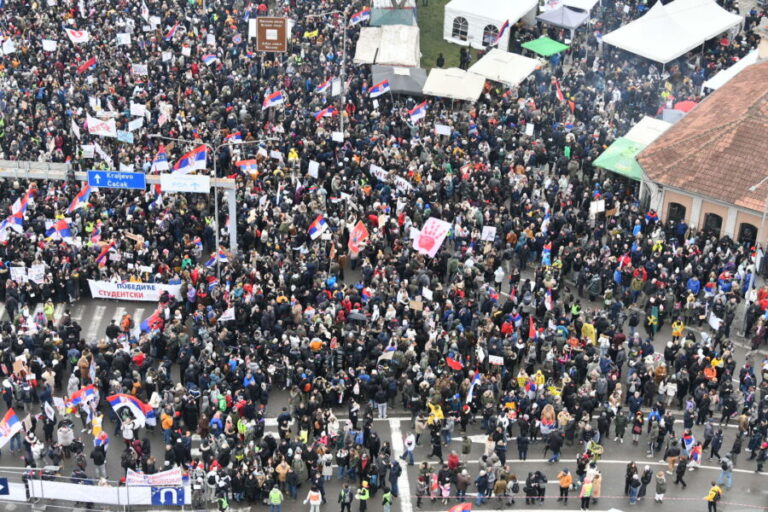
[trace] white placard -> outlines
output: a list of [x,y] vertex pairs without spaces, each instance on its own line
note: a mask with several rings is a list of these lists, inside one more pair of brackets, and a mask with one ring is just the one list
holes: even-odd
[[44,39],[43,38],[42,43],[43,50],[47,52],[51,52],[56,51],[57,47],[57,41],[54,40]]
[[308,174],[313,177],[317,179],[319,175],[319,162],[312,160],[309,163],[308,170]]
[[185,56],[189,57],[191,54],[191,48],[187,46],[183,46],[185,47],[182,47],[182,55]]
[[173,55],[171,51],[166,51],[162,52],[162,62],[166,62],[171,60],[173,56]]
[[422,288],[422,296],[425,300],[432,301],[433,299],[433,293],[430,289],[426,288]]
[[379,105],[379,103],[377,99],[373,99],[372,101],[373,107],[374,109],[378,109]]
[[206,37],[206,44],[215,47],[216,45],[216,39],[214,34],[212,34],[208,33]]
[[116,42],[118,46],[129,45],[131,44],[131,35],[128,33],[118,33],[116,36]]
[[148,74],[148,65],[146,64],[132,64],[132,74],[143,76],[147,76]]
[[130,115],[138,117],[144,117],[147,112],[146,106],[142,104],[131,103],[130,108]]
[[15,281],[18,283],[25,282],[27,278],[27,271],[26,267],[10,266],[10,276],[11,280]]
[[441,124],[435,124],[435,134],[438,135],[443,135],[450,136],[452,132],[452,130],[450,126]]
[[163,191],[174,192],[209,193],[210,189],[210,177],[203,175],[196,175],[190,174],[182,175],[175,173],[165,173],[160,175],[161,187]]
[[535,125],[532,123],[527,123],[525,129],[525,135],[528,136],[533,136],[534,134]]
[[332,140],[335,142],[343,142],[344,140],[344,136],[343,132],[338,131],[334,131],[332,134]]
[[94,145],[83,145],[81,146],[82,152],[82,158],[90,158],[90,159],[94,158],[95,154],[95,149]]
[[131,132],[136,130],[142,128],[144,123],[144,119],[142,118],[136,118],[138,119],[131,120],[128,125],[128,131]]
[[409,238],[412,240],[416,240],[419,236],[421,231],[416,228],[412,227],[411,226],[409,234]]
[[504,364],[504,360],[502,356],[489,355],[489,363],[493,365],[501,366]]
[[495,240],[497,229],[495,226],[483,226],[482,234],[481,236],[481,240],[491,242]]
[[276,150],[270,150],[269,155],[271,158],[279,160],[283,160],[283,155],[280,151]]

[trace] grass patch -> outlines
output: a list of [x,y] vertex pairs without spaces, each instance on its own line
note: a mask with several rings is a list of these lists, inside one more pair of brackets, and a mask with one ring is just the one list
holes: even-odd
[[[422,55],[420,66],[428,70],[436,66],[436,60],[439,54],[443,53],[446,68],[459,66],[459,54],[461,46],[449,43],[443,39],[444,7],[450,0],[429,0],[428,6],[423,6],[420,0],[417,0],[418,25],[420,29],[420,44]],[[476,50],[470,48],[473,64],[476,59]]]

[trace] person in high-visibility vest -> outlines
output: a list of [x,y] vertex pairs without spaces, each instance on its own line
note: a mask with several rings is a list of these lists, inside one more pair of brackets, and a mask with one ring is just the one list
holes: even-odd
[[370,493],[368,487],[369,485],[367,481],[363,481],[362,486],[357,492],[356,497],[360,502],[359,512],[366,512],[367,508],[367,502],[370,497]]
[[593,483],[591,478],[585,478],[582,486],[580,490],[581,506],[581,511],[589,510],[590,503],[593,491]]
[[310,507],[310,512],[319,512],[322,501],[322,493],[316,488],[318,487],[313,486],[308,493],[307,497],[304,501],[304,505],[305,504],[309,503]]
[[269,494],[269,508],[270,512],[281,512],[281,505],[284,498],[283,494],[280,490],[276,484]]

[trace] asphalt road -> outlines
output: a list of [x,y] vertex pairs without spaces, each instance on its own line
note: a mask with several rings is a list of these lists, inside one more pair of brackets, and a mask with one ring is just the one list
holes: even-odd
[[[603,476],[602,497],[592,510],[607,511],[611,509],[626,510],[631,508],[623,494],[625,464],[634,459],[640,467],[648,463],[654,471],[664,468],[658,457],[647,458],[643,438],[639,446],[632,446],[629,436],[622,445],[611,440],[604,443],[605,453],[598,467]],[[724,496],[719,509],[732,511],[768,509],[768,488],[765,474],[755,474],[755,461],[748,461],[749,453],[743,452],[736,466],[733,488]],[[153,304],[87,300],[72,306],[71,311],[73,318],[82,324],[85,338],[102,336],[111,319],[119,319],[126,312],[133,315],[138,325],[143,317],[151,313]],[[718,461],[704,462],[703,468],[687,473],[688,488],[682,489],[669,481],[669,487],[664,504],[653,503],[652,496],[636,507],[651,507],[655,510],[671,511],[683,506],[695,510],[706,510],[704,500],[710,481],[719,475]],[[543,454],[544,446],[540,443],[531,445],[528,458],[525,462],[511,458],[517,456],[516,444],[514,440],[508,445],[509,462],[519,478],[524,479],[529,471],[541,470],[551,479],[548,495],[557,496],[556,473],[565,466],[575,472],[575,460],[579,446],[564,447],[562,460],[556,465],[548,465]],[[398,456],[402,450],[402,438],[411,428],[410,417],[405,410],[391,409],[389,418],[375,420],[375,428],[383,441],[389,440]],[[418,463],[426,459],[429,452],[428,440],[422,440],[424,445],[416,450],[417,467],[407,467],[400,481],[400,497],[396,499],[394,509],[409,512],[417,508],[415,494]],[[108,475],[112,480],[123,476],[119,462],[122,440],[116,433],[116,425],[105,422],[105,428],[112,437],[108,460]],[[470,425],[468,433],[473,442],[471,454],[461,457],[472,475],[477,476],[478,462],[483,452],[483,436],[478,424]],[[269,405],[267,431],[276,433],[274,418],[288,401],[287,393],[281,389],[272,393]],[[0,477],[9,476],[16,482],[19,476],[7,474],[8,469],[20,469],[24,462],[5,448],[0,456]],[[545,501],[544,505],[526,507],[523,500],[517,500],[514,509],[549,510],[578,509],[578,502],[572,498],[566,507],[552,498]],[[163,455],[163,442],[159,432],[146,431],[145,435],[150,439],[153,453],[161,463]],[[335,501],[341,483],[334,478],[325,488],[330,500],[325,510],[338,510]],[[300,491],[299,501],[286,500],[283,511],[292,512],[306,509],[302,502],[308,490],[306,483]],[[424,500],[421,510],[437,512],[447,510],[450,505]],[[671,335],[667,324],[656,338],[655,345],[659,350]],[[732,427],[726,431],[723,453],[729,450],[734,440],[736,429]],[[504,506],[493,501],[475,509],[502,510]],[[460,439],[456,438],[450,447],[443,448],[445,458],[452,448],[460,453]],[[380,493],[370,503],[369,510],[381,510]],[[92,445],[92,437],[86,432],[79,432],[88,450]],[[736,357],[739,365],[743,364],[746,350],[737,348]],[[71,474],[72,460],[64,461],[62,474]],[[25,505],[14,504],[5,506],[7,510],[17,510]],[[700,427],[695,427],[694,433],[699,439],[703,437]],[[58,501],[56,505],[68,507],[68,502]],[[346,408],[338,411],[341,418],[346,415]],[[76,427],[81,428],[80,419],[75,419]],[[89,475],[93,475],[93,467],[88,467]],[[61,306],[56,313],[64,312]],[[38,435],[43,435],[38,427]]]

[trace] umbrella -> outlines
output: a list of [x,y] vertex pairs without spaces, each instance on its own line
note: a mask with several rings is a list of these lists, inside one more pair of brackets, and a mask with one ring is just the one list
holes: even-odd
[[360,321],[362,322],[366,322],[368,321],[368,317],[367,317],[363,314],[355,312],[353,312],[349,314],[347,318],[350,320]]
[[679,102],[675,104],[674,109],[677,110],[684,112],[690,112],[698,103],[694,101],[687,100],[685,101]]

